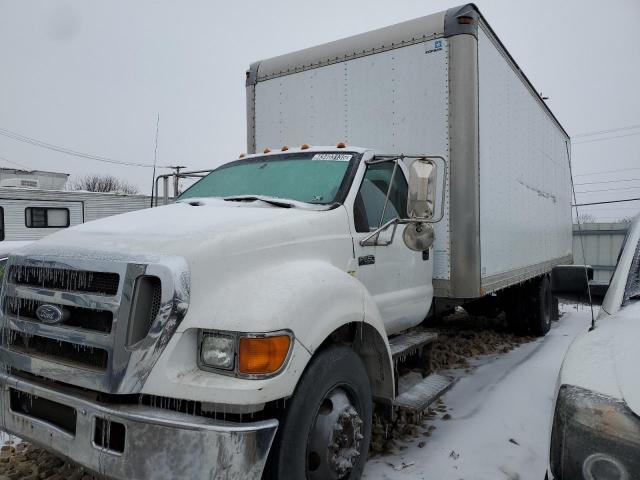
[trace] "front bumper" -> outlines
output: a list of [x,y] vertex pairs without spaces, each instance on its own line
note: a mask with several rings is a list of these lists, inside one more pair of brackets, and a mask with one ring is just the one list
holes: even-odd
[[[182,478],[215,480],[222,479],[260,479],[278,425],[275,419],[251,423],[233,423],[143,406],[129,405],[105,405],[70,395],[57,387],[45,386],[4,373],[0,373],[0,416],[3,429],[71,460],[98,474],[108,478],[137,480]],[[33,398],[40,408],[28,413],[15,407],[16,398]],[[110,425],[117,425],[121,434],[124,425],[123,441],[115,451],[103,445],[117,442],[103,440],[116,432]],[[58,420],[59,411],[72,412],[72,422]]]

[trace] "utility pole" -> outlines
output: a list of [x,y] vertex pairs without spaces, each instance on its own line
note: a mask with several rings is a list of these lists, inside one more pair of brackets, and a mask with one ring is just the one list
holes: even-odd
[[177,165],[179,166],[171,166],[167,167],[174,170],[174,190],[173,188],[174,194],[174,199],[178,197],[180,193],[179,188],[180,171],[185,168],[187,167],[185,166],[181,166]]

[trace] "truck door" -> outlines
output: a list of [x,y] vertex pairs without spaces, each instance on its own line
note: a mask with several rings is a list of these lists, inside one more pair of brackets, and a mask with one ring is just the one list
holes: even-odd
[[[399,164],[391,184],[394,167],[394,162],[368,164],[354,202],[354,246],[358,263],[358,271],[357,278],[361,280],[375,300],[389,334],[395,333],[416,325],[426,317],[433,296],[431,252],[416,252],[407,248],[401,238],[405,225],[398,226],[391,244],[387,246],[378,245],[363,246],[359,243],[383,223],[396,217],[406,218],[406,208],[408,187],[404,169]],[[380,234],[379,244],[391,239],[393,227]],[[385,200],[391,183],[389,198],[385,211]]]

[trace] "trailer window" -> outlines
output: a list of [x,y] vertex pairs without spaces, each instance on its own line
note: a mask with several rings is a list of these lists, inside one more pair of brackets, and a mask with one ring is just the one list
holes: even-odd
[[27,207],[25,210],[25,223],[28,228],[67,228],[70,224],[70,220],[69,209],[65,208],[32,207]]
[[384,206],[394,167],[394,162],[385,162],[368,166],[354,206],[354,215],[356,231],[361,232],[366,232],[375,230],[382,224],[394,218],[407,218],[406,206],[408,191],[408,185],[404,174],[400,168],[397,169],[390,191],[388,204],[385,211]]

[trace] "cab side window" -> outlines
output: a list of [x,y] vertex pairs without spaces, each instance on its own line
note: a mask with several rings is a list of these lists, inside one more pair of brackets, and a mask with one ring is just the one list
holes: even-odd
[[357,232],[368,232],[373,231],[386,222],[397,217],[406,218],[407,214],[406,209],[408,186],[405,176],[399,166],[396,170],[389,196],[389,200],[385,211],[384,206],[387,193],[392,177],[394,166],[394,162],[384,162],[368,166],[354,205],[354,221]]

